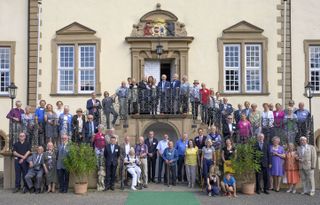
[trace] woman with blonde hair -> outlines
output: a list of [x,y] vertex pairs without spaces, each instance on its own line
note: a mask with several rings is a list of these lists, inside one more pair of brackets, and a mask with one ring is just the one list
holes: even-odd
[[280,138],[277,136],[276,136],[272,138],[272,144],[270,147],[271,163],[270,176],[272,177],[273,185],[271,183],[271,188],[272,186],[276,192],[279,192],[280,188],[280,184],[281,178],[284,174],[283,163],[285,158],[285,154],[283,146],[280,145]]
[[195,181],[196,175],[197,159],[198,153],[198,149],[193,140],[189,138],[187,147],[185,151],[185,160],[186,172],[188,183],[188,187],[190,188],[194,188]]
[[203,170],[203,178],[205,181],[204,180],[205,184],[207,181],[206,181],[209,170],[211,166],[211,165],[215,165],[216,160],[215,155],[215,150],[213,146],[211,145],[213,144],[211,139],[209,139],[205,142],[205,146],[202,149],[202,157],[201,162]]
[[293,143],[289,143],[288,146],[288,151],[286,152],[285,159],[285,168],[287,180],[289,187],[289,188],[287,191],[288,193],[293,192],[291,193],[296,193],[296,184],[299,183],[300,179],[299,170],[299,162],[297,159],[298,155],[296,151],[295,146]]
[[125,157],[124,162],[124,163],[126,166],[127,171],[131,174],[132,178],[132,182],[131,187],[132,190],[137,190],[136,186],[140,183],[140,180],[141,170],[139,166],[140,165],[140,161],[138,157],[136,156],[135,151],[133,147],[131,147],[128,155]]
[[206,180],[207,180],[207,190],[208,196],[218,196],[220,193],[220,180],[218,175],[217,174],[216,166],[212,165],[210,168],[209,174]]
[[57,182],[57,171],[56,166],[57,160],[56,162],[57,156],[57,152],[54,148],[53,142],[48,142],[47,146],[47,150],[44,154],[44,163],[45,161],[44,168],[46,176],[46,183],[48,187],[47,193],[48,192],[55,192],[55,186]]

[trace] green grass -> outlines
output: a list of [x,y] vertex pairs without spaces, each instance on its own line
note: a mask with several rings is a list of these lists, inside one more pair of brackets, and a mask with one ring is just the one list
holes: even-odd
[[126,202],[125,205],[181,205],[200,205],[199,201],[198,200],[194,195],[193,193],[189,192],[131,192],[128,197]]

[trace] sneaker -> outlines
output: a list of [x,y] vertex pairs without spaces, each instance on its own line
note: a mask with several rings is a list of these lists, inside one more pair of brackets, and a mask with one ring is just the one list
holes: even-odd
[[210,198],[212,196],[211,192],[209,192],[208,195]]
[[20,188],[15,188],[12,193],[16,193],[20,191]]
[[188,183],[188,188],[191,188],[191,183]]
[[295,188],[294,190],[293,188],[292,193],[295,194],[296,192]]
[[313,192],[312,190],[310,193],[310,196],[314,196],[315,194],[314,190]]
[[130,188],[135,191],[138,190],[133,186]]
[[289,189],[285,192],[289,193],[292,192],[292,191],[293,190]]

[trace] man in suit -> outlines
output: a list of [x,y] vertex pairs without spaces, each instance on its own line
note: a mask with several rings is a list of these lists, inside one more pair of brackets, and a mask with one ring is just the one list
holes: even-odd
[[115,136],[111,136],[110,139],[110,144],[107,144],[105,149],[104,151],[104,155],[106,162],[106,171],[107,173],[105,187],[105,191],[107,191],[109,189],[114,190],[114,185],[118,163],[118,159],[120,155],[120,149],[119,145],[116,144],[116,138]]
[[268,187],[268,183],[269,175],[268,170],[271,166],[271,158],[269,150],[269,146],[267,142],[264,142],[264,134],[260,133],[257,138],[258,140],[256,144],[255,145],[255,149],[261,151],[262,155],[260,159],[260,172],[256,172],[256,193],[259,194],[260,194],[261,184],[260,186],[261,177],[262,177],[264,185],[263,184],[263,189],[265,194],[269,194],[268,190],[267,192]]
[[80,108],[76,110],[76,112],[77,114],[72,117],[72,125],[73,131],[72,140],[78,143],[86,141],[85,140],[84,133],[85,117],[81,108]]
[[239,109],[234,112],[234,118],[237,125],[238,123],[239,122],[241,118],[241,114],[243,110],[242,108],[242,104],[238,104],[237,106],[238,108]]
[[92,138],[93,137],[95,133],[97,133],[98,129],[97,131],[98,124],[94,121],[94,119],[93,115],[89,114],[87,117],[87,123],[86,121],[84,127],[85,139],[86,143],[90,143]]
[[124,141],[124,142],[120,144],[120,174],[119,174],[121,178],[121,186],[120,184],[121,189],[124,189],[124,185],[128,183],[127,182],[125,178],[125,173],[124,160],[125,158],[129,153],[131,147],[130,142],[129,136],[125,136]]
[[170,89],[171,88],[171,103],[170,109],[171,107],[171,113],[175,114],[179,114],[180,113],[179,108],[180,107],[179,102],[179,92],[181,83],[179,79],[178,81],[178,74],[175,73],[173,76],[173,80],[172,78]]
[[145,144],[147,145],[148,149],[148,158],[147,156],[148,163],[148,177],[149,177],[148,181],[151,182],[155,183],[155,174],[157,155],[157,149],[158,141],[155,137],[154,139],[154,133],[153,131],[149,131],[148,137],[149,138],[145,139]]
[[88,113],[94,116],[94,121],[98,124],[100,124],[100,109],[102,108],[101,103],[97,98],[96,100],[96,94],[94,91],[91,95],[92,98],[88,100],[87,99],[86,107],[88,111]]
[[163,74],[161,77],[161,81],[159,82],[157,87],[159,91],[160,95],[160,113],[165,114],[171,113],[170,112],[169,104],[170,98],[169,92],[170,90],[170,82],[167,81],[167,76]]
[[[44,149],[42,146],[38,146],[40,147],[37,147],[37,152],[32,154],[27,161],[29,162],[29,168],[28,172],[25,177],[25,180],[29,189],[30,193],[36,192],[36,194],[39,194],[41,191],[41,187],[44,171],[44,166],[43,168],[44,162],[44,157],[43,153]],[[34,178],[35,176],[35,183],[33,183],[32,179]]]
[[57,157],[57,170],[59,185],[59,192],[62,193],[67,193],[68,191],[69,177],[69,173],[66,169],[63,162],[65,158],[68,154],[69,150],[68,145],[69,136],[65,134],[61,136],[61,138],[62,142],[58,148]]
[[198,148],[198,162],[197,160],[198,168],[198,172],[199,182],[201,182],[202,171],[201,168],[202,167],[200,159],[202,158],[202,149],[205,145],[205,143],[207,138],[208,137],[204,135],[203,130],[202,128],[198,128],[198,136],[197,136],[194,138],[195,144]]
[[243,109],[241,113],[244,113],[246,116],[247,120],[249,120],[249,115],[251,114],[252,110],[250,107],[250,102],[249,101],[245,101],[244,104],[245,108]]
[[301,136],[303,137],[300,137],[300,145],[297,149],[298,155],[297,160],[299,160],[299,166],[301,179],[303,186],[303,192],[300,194],[310,194],[310,196],[314,196],[315,192],[315,184],[314,171],[316,167],[317,153],[315,147],[307,143],[307,139],[305,136]]
[[229,101],[228,100],[227,98],[223,98],[223,102],[224,103],[220,104],[220,109],[222,120],[223,125],[225,122],[226,124],[226,120],[227,116],[233,113],[233,108],[231,104],[227,102]]
[[236,125],[237,124],[233,123],[233,119],[232,115],[228,115],[225,121],[227,122],[223,124],[223,131],[222,129],[224,139],[231,138],[229,139],[235,140],[234,137],[235,139],[234,135],[236,131]]

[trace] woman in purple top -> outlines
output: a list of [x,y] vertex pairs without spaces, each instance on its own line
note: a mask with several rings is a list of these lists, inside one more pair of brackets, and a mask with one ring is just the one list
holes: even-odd
[[280,138],[276,136],[272,138],[272,145],[270,146],[271,166],[270,170],[270,174],[272,178],[273,183],[273,187],[276,192],[279,192],[280,188],[280,184],[281,178],[284,174],[284,163],[285,153],[284,149],[280,144]]
[[275,106],[276,108],[274,112],[273,110],[274,122],[274,136],[279,136],[281,140],[281,143],[285,143],[286,142],[286,138],[284,130],[284,123],[285,113],[282,108],[282,107],[278,102]]
[[244,144],[247,143],[248,140],[251,135],[251,123],[248,121],[245,113],[242,113],[241,115],[241,119],[238,123],[237,128],[238,126],[238,133],[240,137],[240,143]]
[[17,142],[18,142],[18,138],[21,131],[22,131],[21,120],[21,115],[24,114],[24,110],[21,108],[22,104],[21,101],[17,100],[15,104],[16,106],[16,108],[11,109],[9,113],[7,114],[6,118],[9,119],[10,119],[10,133],[12,133],[12,139],[10,139],[10,146]]

